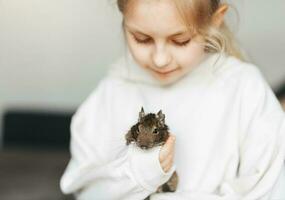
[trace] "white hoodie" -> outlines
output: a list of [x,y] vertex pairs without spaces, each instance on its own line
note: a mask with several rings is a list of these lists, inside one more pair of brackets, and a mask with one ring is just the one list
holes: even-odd
[[[74,193],[79,200],[141,200],[151,194],[151,200],[218,200],[225,199],[229,200],[240,199],[246,200],[285,199],[285,192],[284,175],[282,175],[282,168],[285,156],[285,117],[281,106],[274,94],[257,67],[226,55],[210,54],[192,71],[175,83],[168,86],[162,86],[147,72],[142,68],[138,66],[128,53],[112,65],[107,75],[101,80],[96,88],[78,109],[72,119],[70,151],[72,157],[61,179],[60,186],[64,193]],[[125,142],[125,135],[132,125],[138,121],[138,114],[142,106],[146,113],[152,112],[157,113],[161,108],[165,116],[165,123],[170,127],[170,132],[176,136],[175,155],[173,167],[166,174],[159,164],[159,151],[161,147],[157,147],[147,150],[141,150],[133,144],[128,146]],[[177,191],[173,193],[165,193],[153,194],[158,186],[166,182],[176,169],[179,179]]]

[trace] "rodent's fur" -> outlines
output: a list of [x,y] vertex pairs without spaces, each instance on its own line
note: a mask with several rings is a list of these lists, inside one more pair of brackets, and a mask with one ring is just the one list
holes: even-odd
[[169,129],[167,125],[165,123],[165,116],[162,112],[161,109],[157,114],[151,113],[145,115],[143,107],[142,107],[140,112],[139,114],[139,118],[137,123],[131,127],[130,131],[126,134],[126,143],[127,145],[131,143],[131,142],[135,142],[137,146],[143,149],[147,149],[151,148],[155,146],[163,145],[165,143],[169,136]]
[[[146,150],[153,147],[157,146],[164,145],[167,140],[169,136],[169,127],[165,123],[165,117],[161,109],[157,114],[151,113],[145,114],[143,107],[139,113],[139,118],[137,123],[131,127],[131,128],[125,136],[126,142],[126,146],[133,142],[139,147]],[[169,180],[158,188],[156,192],[173,192],[176,190],[178,182],[178,176],[175,170]],[[149,199],[148,196],[145,200]]]

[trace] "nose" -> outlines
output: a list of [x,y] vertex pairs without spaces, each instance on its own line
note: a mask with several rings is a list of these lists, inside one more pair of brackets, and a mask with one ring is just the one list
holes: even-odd
[[157,49],[156,50],[153,56],[153,61],[156,67],[159,68],[163,68],[169,65],[170,61],[171,61],[171,57],[169,53],[167,52],[165,48],[161,47]]
[[147,146],[147,141],[137,141],[140,143],[138,144],[141,148],[145,149],[143,148],[147,148],[148,144]]
[[143,149],[146,149],[147,147],[147,145],[141,145],[142,150]]

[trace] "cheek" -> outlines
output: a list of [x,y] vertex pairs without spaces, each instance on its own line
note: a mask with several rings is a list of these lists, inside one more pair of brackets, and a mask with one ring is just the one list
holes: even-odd
[[189,68],[193,67],[199,63],[203,57],[205,53],[204,51],[204,47],[202,44],[195,41],[193,41],[187,48],[183,49],[176,55],[177,61],[182,68]]
[[139,45],[134,41],[130,39],[127,40],[127,41],[130,52],[132,55],[134,59],[140,66],[146,66],[149,64],[147,63],[149,56],[149,49],[141,46]]

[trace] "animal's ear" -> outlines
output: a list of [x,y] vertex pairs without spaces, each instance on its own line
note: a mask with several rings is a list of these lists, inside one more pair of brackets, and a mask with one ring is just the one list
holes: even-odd
[[141,107],[141,111],[139,113],[139,121],[140,123],[142,119],[145,115],[145,113],[143,107]]
[[158,119],[160,124],[163,125],[164,125],[165,121],[165,116],[162,112],[162,110],[161,110],[157,113],[157,117]]

